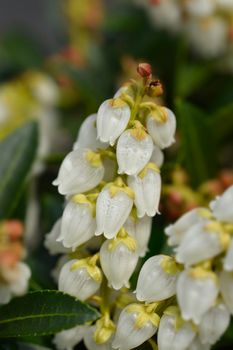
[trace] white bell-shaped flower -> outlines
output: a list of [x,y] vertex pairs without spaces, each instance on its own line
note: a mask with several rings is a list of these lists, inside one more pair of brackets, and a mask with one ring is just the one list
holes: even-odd
[[9,302],[12,296],[20,296],[26,293],[27,292],[29,279],[31,275],[31,272],[29,268],[25,263],[21,262],[19,262],[13,267],[8,267],[4,266],[1,270],[0,292],[0,304],[4,304]]
[[129,176],[127,181],[129,186],[131,187],[135,194],[135,205],[137,209],[137,214],[139,218],[140,218],[146,215],[153,217],[158,212],[158,208],[160,199],[161,191],[161,178],[160,174],[159,169],[154,163],[149,163],[142,171],[138,176]]
[[157,146],[155,144],[153,150],[152,155],[150,161],[151,162],[156,164],[159,168],[163,165],[164,159],[164,155],[160,148]]
[[220,289],[224,302],[228,308],[232,315],[233,315],[233,272],[221,271],[219,276],[220,282]]
[[180,315],[177,307],[170,307],[165,310],[163,315],[160,321],[158,332],[158,346],[159,350],[171,350],[169,349],[178,350],[186,350],[189,346],[193,340],[196,334],[191,322],[183,321]]
[[81,300],[86,300],[91,296],[99,289],[102,279],[102,274],[100,270],[96,265],[96,260],[89,261],[96,256],[86,259],[78,260],[74,259],[68,262],[62,267],[59,278],[59,290],[69,294]]
[[44,244],[47,249],[48,249],[50,254],[53,255],[67,253],[71,250],[69,249],[64,247],[62,243],[61,242],[57,242],[57,238],[58,238],[61,232],[61,218],[59,218],[55,223],[53,226],[51,231],[45,236],[45,240]]
[[177,283],[177,299],[181,310],[182,318],[185,320],[192,320],[195,324],[199,324],[204,314],[208,311],[215,301],[219,291],[218,282],[214,273],[209,271],[204,270],[199,267],[192,269],[181,272],[178,278]]
[[137,248],[135,239],[127,235],[126,231],[122,228],[116,238],[110,240],[106,240],[101,247],[100,252],[100,261],[102,269],[104,273],[108,280],[109,285],[113,288],[117,290],[121,289],[124,286],[129,287],[129,280],[131,276],[135,269],[138,259]]
[[96,208],[96,216],[97,228],[95,233],[97,236],[103,234],[106,238],[110,239],[116,236],[116,235],[127,219],[129,215],[132,208],[133,204],[134,195],[132,190],[124,184],[122,180],[119,178],[113,183],[111,183],[104,187],[100,193],[97,199]]
[[152,218],[149,217],[145,215],[144,217],[139,219],[136,215],[134,216],[130,216],[125,223],[124,226],[129,235],[131,235],[136,240],[137,244],[137,252],[140,257],[144,257],[146,254],[148,250],[148,245],[150,237],[152,224]]
[[84,337],[84,341],[85,347],[89,350],[111,350],[113,349],[111,343],[112,343],[112,339],[109,339],[108,341],[101,344],[97,344],[94,338],[94,334],[96,330],[96,326],[92,326],[85,332]]
[[165,107],[161,107],[161,111],[165,114],[166,118],[165,122],[161,120],[160,121],[153,115],[152,114],[148,116],[147,121],[147,127],[148,131],[152,138],[154,142],[159,148],[163,149],[168,147],[175,142],[174,135],[175,135],[176,127],[176,120],[175,116],[171,110]]
[[122,133],[126,128],[130,118],[131,111],[128,105],[123,101],[119,98],[114,99],[110,99],[103,102],[100,106],[97,115],[97,136],[100,141],[110,143],[110,145],[114,145],[116,140]]
[[136,175],[144,168],[149,161],[151,157],[153,150],[153,142],[151,137],[145,131],[141,123],[137,121],[134,127],[125,131],[120,137],[117,143],[117,160],[119,168],[118,171],[119,174]]
[[140,345],[152,337],[155,333],[158,327],[159,321],[159,316],[153,312],[149,313],[143,305],[135,304],[131,304],[124,309],[121,313],[118,322],[116,332],[112,345],[113,349],[124,350],[129,350],[134,348]]
[[55,281],[57,285],[58,283],[60,272],[62,268],[65,264],[66,263],[69,261],[70,261],[70,257],[66,254],[61,256],[60,256],[56,263],[55,267],[53,268],[51,272],[51,276],[52,276],[54,281]]
[[65,195],[70,195],[85,192],[91,190],[99,184],[103,178],[104,174],[104,168],[99,154],[92,151],[88,149],[78,149],[71,152],[66,156],[61,165],[57,179],[52,183],[58,187],[59,193]]
[[219,233],[215,227],[211,228],[211,221],[202,222],[194,225],[188,230],[176,251],[176,259],[179,263],[183,263],[187,266],[193,265],[215,256],[221,253],[225,246],[225,241],[220,232]]
[[233,186],[231,186],[220,196],[215,200],[210,203],[210,207],[213,212],[213,214],[217,219],[218,220],[233,223]]
[[225,256],[223,260],[223,264],[224,270],[229,271],[233,271],[233,239],[231,239],[230,243]]
[[209,344],[202,344],[198,336],[196,336],[192,342],[186,350],[209,350],[211,349],[211,345]]
[[172,296],[176,293],[176,284],[177,278],[179,274],[179,269],[174,259],[171,257],[163,255],[158,255],[150,258],[145,262],[140,272],[138,279],[136,290],[136,298],[140,301],[152,302],[159,301],[166,299]]
[[76,326],[76,327],[66,330],[60,332],[56,334],[53,340],[53,342],[58,350],[73,350],[78,343],[80,343],[83,338],[85,333],[88,329],[90,327],[86,326]]
[[221,303],[214,306],[205,313],[198,327],[200,340],[204,344],[215,344],[220,338],[226,330],[227,329],[230,322],[230,314],[226,307],[223,303]]
[[98,149],[104,149],[108,147],[108,144],[102,142],[97,139],[97,131],[96,124],[97,114],[92,114],[86,118],[83,122],[79,130],[78,136],[76,142],[74,143],[73,150],[75,150],[81,148],[86,148],[94,150],[94,151]]
[[170,246],[174,246],[179,245],[187,232],[190,228],[190,227],[199,222],[202,222],[203,220],[211,217],[211,213],[205,208],[195,208],[181,216],[174,224],[168,226],[165,230],[165,234],[169,237],[168,239],[168,243]]
[[86,242],[94,236],[96,228],[96,221],[94,217],[95,211],[94,204],[89,201],[85,195],[80,194],[73,197],[71,201],[67,204],[63,213],[61,227],[61,233],[57,240],[58,242],[62,242],[65,248],[70,248],[74,251],[77,247]]
[[215,8],[215,2],[212,0],[186,0],[184,4],[185,4],[185,8],[189,15],[193,16],[204,17],[209,16],[214,12]]

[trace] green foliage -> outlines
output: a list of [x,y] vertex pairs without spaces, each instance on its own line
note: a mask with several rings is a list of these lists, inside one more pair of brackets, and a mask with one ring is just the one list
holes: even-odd
[[216,171],[216,160],[215,141],[212,136],[212,131],[209,125],[208,116],[201,110],[195,106],[187,102],[181,101],[177,101],[176,106],[176,110],[180,135],[181,145],[181,152],[180,150],[181,161],[187,170],[189,174],[193,186],[197,186],[206,180],[214,176]]
[[5,305],[0,308],[0,337],[5,338],[14,337],[33,336],[53,334],[63,330],[71,328],[77,325],[96,320],[98,317],[98,312],[94,309],[86,304],[68,295],[58,291],[45,290],[29,293],[22,297],[13,299],[9,304]]
[[233,103],[230,103],[220,108],[214,113],[213,117],[210,122],[211,122],[212,129],[216,139],[219,144],[226,141],[230,140],[232,136],[233,132]]
[[14,208],[25,183],[25,179],[29,172],[36,155],[38,136],[37,124],[35,122],[31,122],[24,125],[11,134],[0,143],[0,180],[1,178],[0,187],[0,219],[7,218]]

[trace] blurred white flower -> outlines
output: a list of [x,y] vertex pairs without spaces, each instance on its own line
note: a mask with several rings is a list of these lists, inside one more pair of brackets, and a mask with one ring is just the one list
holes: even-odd
[[58,350],[73,350],[77,344],[81,342],[85,334],[89,327],[90,326],[76,326],[76,327],[66,330],[60,332],[56,334],[53,340],[53,342]]

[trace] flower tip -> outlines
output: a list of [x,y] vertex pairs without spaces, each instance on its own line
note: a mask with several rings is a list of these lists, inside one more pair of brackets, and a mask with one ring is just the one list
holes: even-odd
[[144,78],[146,78],[150,77],[152,73],[152,69],[150,64],[146,63],[139,63],[137,67],[137,71],[140,76]]

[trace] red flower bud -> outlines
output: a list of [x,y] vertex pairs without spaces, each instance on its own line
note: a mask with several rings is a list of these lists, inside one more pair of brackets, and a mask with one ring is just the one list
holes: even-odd
[[139,65],[138,63],[137,71],[140,76],[144,78],[149,78],[151,76],[152,72],[151,65],[147,63],[140,63]]

